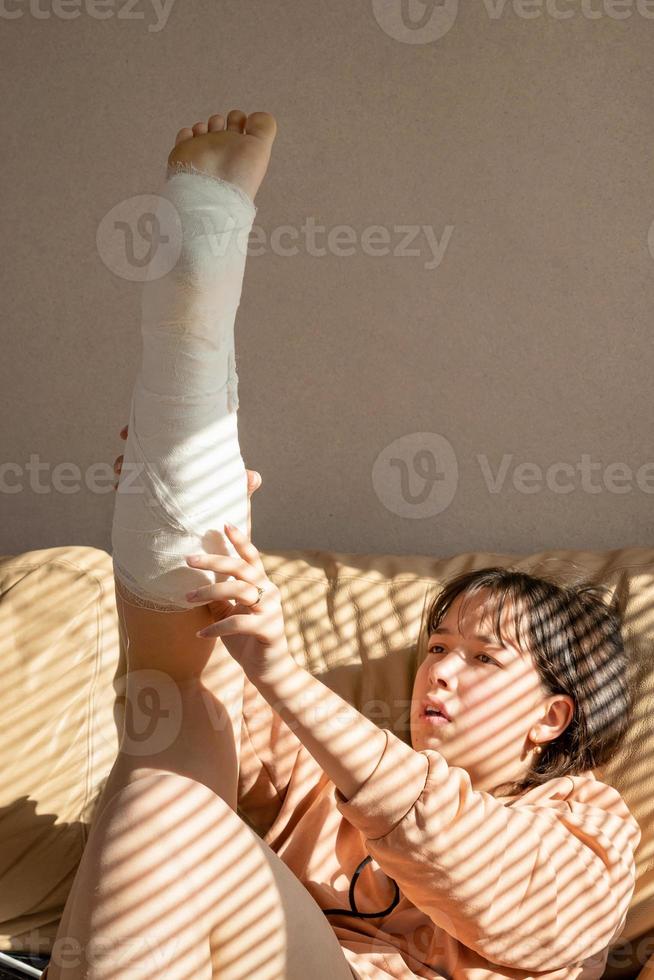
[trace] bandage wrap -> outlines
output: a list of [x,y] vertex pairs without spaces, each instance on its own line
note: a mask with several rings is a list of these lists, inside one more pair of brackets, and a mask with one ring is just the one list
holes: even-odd
[[171,203],[178,217],[179,257],[172,270],[144,283],[142,295],[142,364],[135,383],[130,410],[128,435],[116,500],[112,532],[113,567],[118,590],[128,601],[164,612],[194,608],[184,593],[225,577],[187,566],[185,556],[202,551],[237,556],[234,548],[222,531],[228,521],[247,533],[248,511],[247,476],[238,441],[237,418],[238,398],[233,325],[241,296],[249,233],[257,210],[250,198],[235,185],[199,172],[189,164],[169,168],[156,217],[160,227],[170,227]]

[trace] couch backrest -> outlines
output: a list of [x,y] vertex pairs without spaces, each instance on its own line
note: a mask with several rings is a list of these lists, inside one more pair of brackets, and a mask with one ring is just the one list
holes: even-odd
[[[0,558],[0,647],[5,683],[0,690],[0,947],[49,951],[87,837],[95,803],[116,753],[122,717],[121,678],[126,670],[118,634],[111,559],[104,551],[74,545]],[[492,565],[508,566],[570,583],[589,579],[617,592],[637,695],[633,725],[623,748],[598,776],[618,787],[644,832],[637,855],[638,881],[622,940],[632,940],[654,926],[654,778],[650,761],[654,752],[654,731],[650,721],[654,699],[654,549],[628,548],[604,552],[556,550],[525,556],[473,553],[443,558],[423,556],[361,555],[309,550],[261,553],[268,574],[281,589],[290,652],[302,664],[381,727],[388,727],[409,743],[409,708],[414,674],[425,648],[424,616],[429,602],[440,586],[460,572]]]

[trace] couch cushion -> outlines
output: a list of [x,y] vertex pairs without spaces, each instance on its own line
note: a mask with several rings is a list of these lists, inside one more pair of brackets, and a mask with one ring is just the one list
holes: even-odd
[[93,804],[117,751],[118,740],[112,712],[116,696],[112,686],[118,661],[118,639],[111,559],[104,551],[85,547],[59,547],[0,559],[0,655],[4,682],[0,688],[0,948],[48,953],[87,838]]

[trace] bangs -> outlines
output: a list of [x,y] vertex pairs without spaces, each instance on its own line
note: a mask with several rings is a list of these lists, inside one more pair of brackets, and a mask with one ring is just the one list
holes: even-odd
[[528,608],[525,603],[525,597],[521,595],[508,583],[495,583],[491,584],[478,581],[463,588],[458,592],[446,596],[442,604],[436,603],[429,629],[433,632],[440,623],[456,599],[460,596],[461,601],[458,613],[457,628],[461,634],[462,622],[471,604],[477,604],[482,592],[486,592],[480,616],[480,630],[488,632],[502,646],[512,645],[516,647],[520,653],[529,652],[529,645],[524,638],[530,634],[529,626],[530,620]]

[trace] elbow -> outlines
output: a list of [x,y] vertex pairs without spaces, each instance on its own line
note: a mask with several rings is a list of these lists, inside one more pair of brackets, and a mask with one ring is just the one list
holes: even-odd
[[475,944],[476,951],[490,963],[507,968],[527,971],[533,973],[554,971],[568,965],[568,957],[560,958],[554,950],[552,941],[545,935],[518,935],[514,932],[494,937],[488,936],[481,942]]
[[616,933],[617,923],[615,919],[616,910],[614,902],[612,912],[597,910],[592,922],[590,916],[581,914],[575,922],[563,924],[555,909],[548,921],[536,927],[534,922],[525,921],[520,930],[513,929],[499,933],[486,933],[482,942],[476,944],[477,951],[492,963],[505,967],[536,973],[548,973],[582,964],[602,967],[608,955],[608,948]]
[[605,946],[594,953],[575,958],[571,950],[562,948],[558,943],[551,945],[539,945],[530,952],[523,947],[516,956],[516,951],[497,951],[487,950],[483,955],[490,963],[506,969],[518,970],[529,975],[548,974],[570,969],[574,967],[583,968],[584,973],[592,968],[591,975],[601,976],[607,960],[609,947]]

